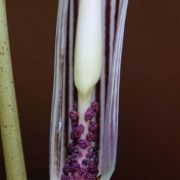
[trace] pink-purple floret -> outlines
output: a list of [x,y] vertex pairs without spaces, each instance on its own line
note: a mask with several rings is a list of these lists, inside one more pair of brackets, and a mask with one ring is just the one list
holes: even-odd
[[76,127],[78,125],[78,121],[79,115],[77,111],[74,110],[70,112],[69,116],[71,120],[72,127]]
[[[80,177],[86,180],[97,180],[98,170],[98,149],[96,145],[95,146],[97,139],[97,134],[98,126],[96,121],[95,118],[99,110],[99,107],[97,102],[92,102],[90,107],[86,110],[85,115],[85,121],[88,122],[88,132],[85,139],[81,138],[81,136],[84,132],[85,127],[81,124],[78,123],[79,116],[78,111],[77,112],[78,107],[76,102],[73,106],[73,109],[69,114],[71,121],[72,128],[71,137],[72,142],[68,145],[67,152],[67,157],[63,170],[63,174],[61,178],[61,180],[71,180],[78,179],[73,177],[73,175],[78,173]],[[86,153],[86,156],[82,155],[84,150]],[[92,142],[96,142],[94,143],[92,145]]]
[[93,133],[95,133],[97,130],[98,126],[96,122],[95,121],[91,121],[89,127],[89,131]]
[[77,125],[77,127],[74,127],[71,133],[71,138],[72,140],[76,140],[80,138],[84,131],[84,126],[82,124],[78,124],[80,125]]
[[78,146],[83,149],[85,149],[90,146],[90,142],[84,139],[79,139],[78,142]]
[[99,113],[99,104],[95,101],[91,103],[91,107],[93,110],[94,111],[97,113],[98,111]]
[[86,139],[91,142],[98,140],[97,139],[97,135],[91,132],[90,132],[86,135]]

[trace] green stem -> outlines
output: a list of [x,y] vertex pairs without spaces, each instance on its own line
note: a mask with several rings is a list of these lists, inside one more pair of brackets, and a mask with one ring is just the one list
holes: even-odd
[[6,171],[6,175],[8,180],[26,180],[26,174],[23,153],[21,139],[19,124],[18,114],[17,109],[15,91],[13,77],[11,59],[9,41],[7,23],[6,11],[6,7],[5,0],[0,0],[0,125],[1,133],[3,148],[5,163]]

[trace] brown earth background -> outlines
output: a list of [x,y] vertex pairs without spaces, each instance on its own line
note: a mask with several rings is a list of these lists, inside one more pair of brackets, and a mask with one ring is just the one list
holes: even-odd
[[[128,11],[126,24],[124,46],[122,68],[120,111],[119,144],[118,149],[117,168],[111,180],[180,180],[180,70],[180,13],[179,9],[180,5],[180,0],[160,0],[156,1],[144,0],[130,0]],[[29,180],[48,180],[48,153],[49,131],[52,89],[54,48],[55,30],[56,21],[57,1],[35,0],[28,1],[22,0],[11,1],[7,0],[8,16],[12,55],[17,98],[20,118],[27,169]],[[5,179],[1,146],[0,148],[0,180]]]

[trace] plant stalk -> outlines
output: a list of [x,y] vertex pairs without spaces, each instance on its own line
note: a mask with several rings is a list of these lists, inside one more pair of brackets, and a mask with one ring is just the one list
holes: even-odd
[[20,131],[18,114],[16,100],[15,90],[13,76],[11,60],[9,40],[7,23],[6,6],[5,0],[0,0],[0,126],[3,148],[5,164],[7,180],[27,180],[26,175],[24,159]]

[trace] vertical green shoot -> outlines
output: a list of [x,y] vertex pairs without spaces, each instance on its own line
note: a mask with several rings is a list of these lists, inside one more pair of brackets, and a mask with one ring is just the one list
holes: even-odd
[[0,0],[0,128],[3,146],[4,158],[5,162],[6,174],[8,180],[26,180],[26,173],[25,169],[23,153],[21,139],[19,124],[18,114],[17,109],[15,91],[13,77],[11,60],[9,40],[8,33],[7,23],[6,8],[5,0]]

